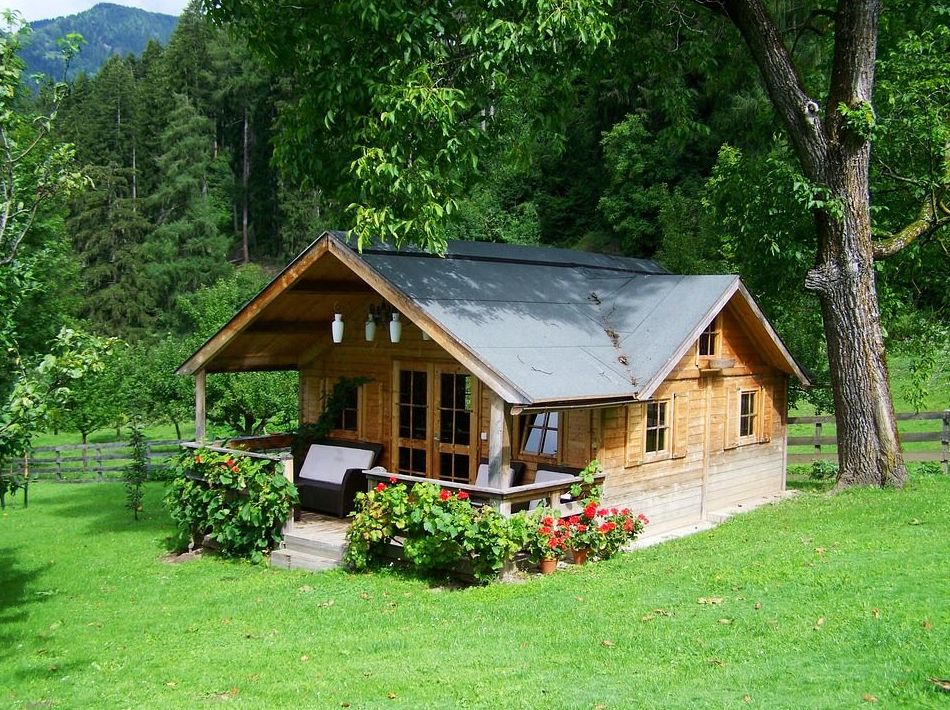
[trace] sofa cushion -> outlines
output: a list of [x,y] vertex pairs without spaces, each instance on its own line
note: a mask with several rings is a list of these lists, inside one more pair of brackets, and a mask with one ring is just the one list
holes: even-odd
[[365,448],[353,448],[336,445],[312,444],[309,449],[297,477],[301,479],[334,483],[338,485],[342,484],[345,472],[350,469],[358,469],[363,470],[371,467],[375,458],[376,452]]

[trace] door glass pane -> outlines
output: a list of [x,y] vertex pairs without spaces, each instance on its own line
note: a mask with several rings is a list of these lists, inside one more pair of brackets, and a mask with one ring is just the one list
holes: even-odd
[[398,472],[405,474],[422,476],[426,476],[426,453],[424,450],[407,447],[400,447],[398,453]]
[[471,441],[471,376],[466,374],[442,373],[440,379],[439,435],[442,443],[461,446],[468,446]]
[[444,452],[440,454],[440,473],[439,478],[442,480],[464,483],[469,483],[469,469],[470,459],[468,455]]
[[417,371],[401,370],[399,376],[400,389],[398,398],[399,432],[400,438],[404,438],[424,440],[428,438],[427,423],[427,374],[423,371]]

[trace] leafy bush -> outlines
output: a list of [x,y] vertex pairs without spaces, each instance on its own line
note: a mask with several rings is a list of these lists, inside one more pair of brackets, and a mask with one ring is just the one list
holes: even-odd
[[812,463],[809,475],[813,480],[828,480],[837,478],[838,474],[838,464],[832,461],[818,460]]
[[176,475],[165,497],[165,502],[185,544],[190,540],[197,546],[206,534],[220,546],[223,555],[249,557],[260,562],[265,551],[277,545],[281,539],[281,529],[297,499],[296,487],[274,468],[274,461],[233,456],[202,449],[193,453],[188,452],[179,457],[176,468]]
[[463,490],[455,494],[434,484],[424,483],[415,484],[411,490],[393,478],[389,485],[381,482],[371,492],[357,494],[357,511],[347,534],[346,562],[356,569],[364,569],[385,561],[385,547],[396,538],[402,539],[405,560],[424,573],[453,572],[464,559],[470,564],[473,576],[480,581],[486,581],[496,576],[506,562],[520,549],[523,535],[523,525],[504,518],[489,506],[474,507]]

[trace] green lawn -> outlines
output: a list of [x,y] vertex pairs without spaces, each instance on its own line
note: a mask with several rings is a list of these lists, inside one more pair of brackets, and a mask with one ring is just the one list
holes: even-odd
[[832,496],[811,494],[737,518],[714,530],[598,564],[516,583],[450,591],[396,575],[286,572],[208,558],[175,565],[162,561],[170,525],[159,505],[162,488],[149,488],[145,519],[137,523],[122,509],[123,487],[112,484],[35,484],[29,509],[9,508],[0,519],[0,707],[205,707],[225,702],[235,707],[536,707],[540,708],[715,707],[856,707],[878,698],[881,707],[947,707],[950,697],[934,689],[928,677],[950,678],[950,477],[919,476],[902,492],[859,489]]

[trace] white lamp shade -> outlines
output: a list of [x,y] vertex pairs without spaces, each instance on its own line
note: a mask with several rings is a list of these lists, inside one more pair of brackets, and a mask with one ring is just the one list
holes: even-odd
[[334,343],[338,344],[342,342],[344,330],[344,324],[342,320],[342,314],[338,313],[334,315],[334,320],[331,324],[332,339]]
[[375,321],[371,317],[366,321],[365,328],[365,339],[368,343],[374,341],[376,332],[376,325]]
[[402,324],[400,321],[400,313],[393,313],[392,320],[389,325],[390,331],[390,339],[392,343],[399,343],[401,339],[402,329]]

